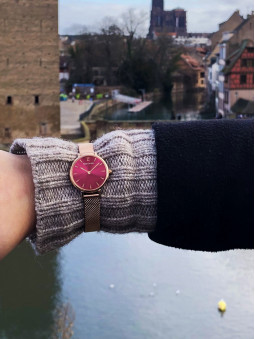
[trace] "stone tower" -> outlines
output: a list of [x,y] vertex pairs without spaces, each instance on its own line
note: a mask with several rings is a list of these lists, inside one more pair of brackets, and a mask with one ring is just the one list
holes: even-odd
[[45,136],[60,136],[60,131],[59,84],[59,63],[58,40],[58,0],[0,0],[0,143],[10,143],[15,138],[20,137]]

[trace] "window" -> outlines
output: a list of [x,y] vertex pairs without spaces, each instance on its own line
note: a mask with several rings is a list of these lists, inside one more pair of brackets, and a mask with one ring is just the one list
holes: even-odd
[[247,76],[245,75],[240,75],[240,84],[246,84],[247,78]]
[[230,92],[226,91],[224,93],[224,103],[228,103],[229,99],[229,93]]
[[247,47],[247,52],[249,53],[253,53],[254,51],[254,47]]
[[205,77],[205,72],[200,72],[200,77],[203,78]]
[[4,129],[4,137],[7,138],[11,138],[11,128],[7,127],[5,128]]
[[34,103],[35,105],[39,105],[39,96],[37,95],[35,95],[34,99]]
[[254,59],[247,59],[247,67],[254,67]]
[[48,132],[48,126],[47,122],[41,122],[40,125],[40,135],[43,136],[47,136]]
[[12,96],[7,96],[6,104],[8,105],[12,105]]
[[179,27],[183,27],[184,29],[185,25],[185,18],[184,17],[180,17],[179,20]]
[[242,59],[241,62],[241,67],[247,67],[247,59]]
[[254,67],[254,59],[242,59],[241,62],[241,67]]

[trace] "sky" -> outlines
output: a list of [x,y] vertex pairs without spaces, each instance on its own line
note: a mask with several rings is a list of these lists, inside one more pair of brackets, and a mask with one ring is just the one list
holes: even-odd
[[[70,0],[59,0],[59,34],[75,34],[85,30],[85,26],[90,30],[95,31],[101,24],[105,17],[114,17],[117,21],[123,13],[127,12],[130,8],[134,8],[137,12],[144,11],[147,15],[148,19],[145,24],[144,31],[147,31],[149,24],[149,16],[151,8],[151,0]],[[165,0],[165,9],[169,10],[180,7],[187,11],[187,28],[188,32],[215,32],[218,28],[218,24],[228,19],[235,10],[240,9],[240,14],[246,17],[253,9],[253,0],[185,0]]]

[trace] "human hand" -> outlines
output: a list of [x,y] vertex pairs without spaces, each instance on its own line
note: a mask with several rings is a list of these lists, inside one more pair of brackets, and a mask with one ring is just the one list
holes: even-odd
[[32,176],[32,172],[29,159],[26,155],[15,155],[4,151],[0,151],[0,260],[2,259],[31,233],[36,223],[34,199],[34,186]]

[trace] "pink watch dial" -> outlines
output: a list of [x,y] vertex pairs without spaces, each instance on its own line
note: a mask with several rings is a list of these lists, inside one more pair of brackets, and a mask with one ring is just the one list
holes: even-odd
[[105,162],[100,157],[92,155],[84,156],[81,157],[74,161],[71,168],[70,172],[70,176],[72,181],[75,186],[84,191],[97,191],[101,187],[102,187],[105,182],[108,178],[109,172],[108,168]]

